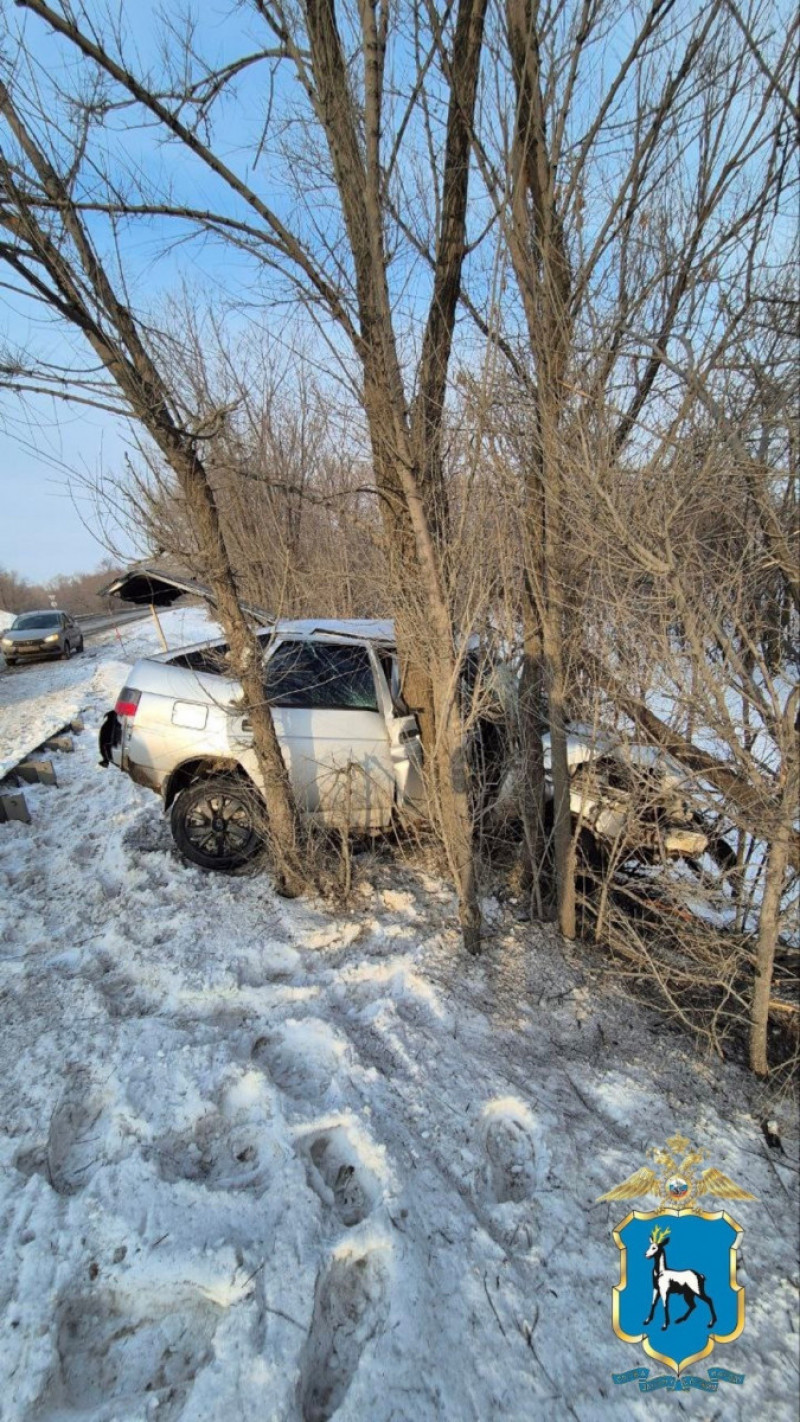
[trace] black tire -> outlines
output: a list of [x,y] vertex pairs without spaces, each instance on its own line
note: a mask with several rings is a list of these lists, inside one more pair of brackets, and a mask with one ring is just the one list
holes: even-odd
[[84,649],[84,640],[83,636],[81,636],[79,644],[77,648],[77,653],[83,653]]
[[171,809],[171,831],[178,850],[185,859],[207,871],[232,872],[249,863],[258,852],[262,843],[258,830],[260,802],[254,787],[232,775],[218,775],[195,781],[176,797]]
[[71,649],[69,641],[65,639],[65,641],[62,653],[62,659],[69,660],[71,656]]

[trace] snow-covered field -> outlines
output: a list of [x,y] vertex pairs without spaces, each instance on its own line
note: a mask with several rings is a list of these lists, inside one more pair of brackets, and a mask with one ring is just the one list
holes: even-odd
[[[155,629],[145,624],[87,646],[86,657],[0,676],[0,758],[9,759],[35,728],[82,713],[87,729],[57,764],[60,788],[25,787],[33,823],[0,826],[0,1070],[3,1082],[0,1150],[0,1418],[98,1421],[221,1422],[228,1419],[359,1422],[650,1417],[654,1410],[706,1418],[798,1417],[797,1141],[789,1108],[778,1109],[786,1154],[768,1149],[758,1124],[768,1102],[737,1067],[697,1058],[686,1041],[603,984],[599,961],[547,930],[497,915],[482,960],[460,952],[448,888],[381,855],[359,857],[352,909],[277,900],[266,877],[209,877],[177,860],[155,796],[97,764],[96,731],[133,658],[156,646]],[[760,1197],[732,1207],[747,1232],[739,1257],[748,1300],[745,1334],[691,1371],[718,1364],[746,1374],[744,1386],[723,1383],[719,1394],[646,1395],[613,1384],[611,1373],[653,1362],[611,1332],[611,1289],[620,1268],[611,1230],[626,1211],[595,1199],[644,1163],[644,1151],[679,1130],[703,1147],[712,1163]],[[202,634],[200,612],[165,614],[171,646]]]

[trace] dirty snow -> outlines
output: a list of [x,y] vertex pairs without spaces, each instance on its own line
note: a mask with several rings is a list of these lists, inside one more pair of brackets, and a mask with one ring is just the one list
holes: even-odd
[[[562,944],[553,931],[515,922],[493,903],[493,933],[479,962],[461,954],[448,887],[381,854],[357,856],[353,908],[277,900],[266,877],[209,877],[177,860],[155,796],[97,764],[96,732],[133,659],[158,646],[153,627],[144,624],[87,646],[87,657],[0,677],[0,754],[37,719],[83,714],[87,728],[58,764],[60,788],[25,787],[33,822],[0,827],[0,870],[3,1120],[0,1144],[0,1418],[36,1422],[216,1422],[220,1419],[387,1422],[391,1419],[632,1419],[667,1411],[703,1418],[797,1418],[797,1143],[790,1109],[765,1097],[735,1066],[697,1057],[682,1036],[604,986],[598,958]],[[748,1308],[745,1334],[707,1360],[747,1375],[718,1394],[643,1395],[612,1384],[611,1373],[653,1362],[611,1332],[611,1286],[618,1281],[618,1254],[610,1232],[626,1210],[594,1201],[644,1162],[644,1151],[679,1129],[707,1150],[710,1161],[760,1197],[732,1208],[747,1232],[739,1255]],[[162,619],[172,647],[204,635],[202,613],[170,612]],[[766,1108],[780,1120],[785,1154],[768,1149],[757,1123]]]

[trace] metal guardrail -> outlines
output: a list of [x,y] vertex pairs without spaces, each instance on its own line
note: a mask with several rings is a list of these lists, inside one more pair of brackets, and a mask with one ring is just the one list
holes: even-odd
[[78,614],[74,618],[85,631],[100,631],[113,628],[114,626],[141,619],[147,616],[149,612],[149,608],[135,608],[109,614]]

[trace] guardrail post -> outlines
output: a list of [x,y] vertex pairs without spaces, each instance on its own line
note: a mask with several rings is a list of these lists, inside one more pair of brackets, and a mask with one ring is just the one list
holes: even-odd
[[23,793],[0,795],[0,823],[15,821],[30,824],[31,819]]
[[26,759],[18,764],[13,771],[14,776],[26,783],[40,783],[58,787],[58,783],[55,770],[50,760]]

